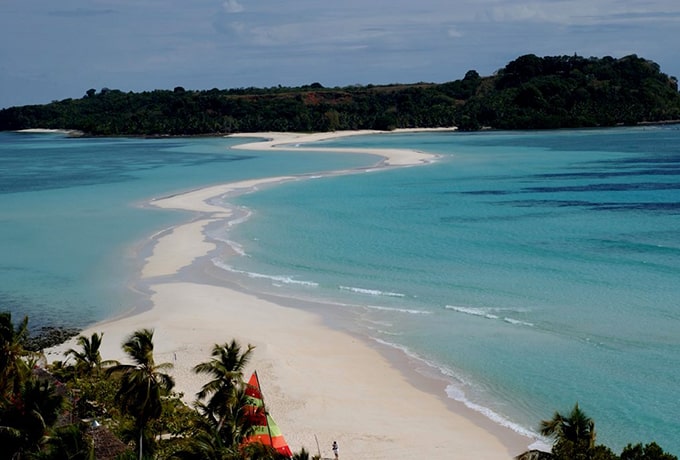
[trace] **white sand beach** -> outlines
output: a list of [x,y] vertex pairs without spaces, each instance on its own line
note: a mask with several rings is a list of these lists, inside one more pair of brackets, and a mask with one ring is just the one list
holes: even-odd
[[83,132],[78,130],[60,129],[33,128],[28,128],[14,131],[18,133],[33,134],[59,134],[68,136],[73,137],[79,137],[83,135]]
[[[329,132],[308,134],[298,133],[248,133],[231,135],[230,137],[243,137],[247,138],[260,137],[267,140],[244,144],[234,147],[239,149],[254,150],[273,149],[286,150],[285,145],[296,145],[322,141],[342,137],[371,134],[382,134],[386,132],[370,130],[358,130],[349,132]],[[356,149],[328,148],[317,146],[307,146],[315,151],[323,151],[341,153],[360,153],[373,154],[384,158],[384,164],[391,166],[410,166],[432,161],[435,156],[431,154],[412,150],[388,149]],[[392,132],[452,131],[456,128],[433,128],[431,129],[400,129]]]
[[[82,334],[104,331],[102,351],[104,359],[125,359],[120,346],[126,336],[138,328],[154,328],[156,362],[173,362],[177,390],[184,393],[186,401],[191,402],[204,380],[191,372],[193,366],[208,359],[213,345],[235,339],[245,346],[249,344],[256,346],[246,377],[255,369],[259,374],[267,406],[294,452],[304,446],[312,455],[317,454],[317,439],[322,457],[332,459],[331,445],[334,440],[339,442],[341,459],[411,459],[418,458],[475,459],[509,459],[525,450],[532,440],[500,426],[446,397],[443,383],[429,380],[407,369],[407,357],[329,327],[314,314],[280,305],[254,294],[233,289],[212,278],[209,283],[174,281],[172,275],[208,254],[216,246],[203,235],[207,224],[229,216],[229,210],[206,202],[211,198],[296,177],[278,177],[215,186],[153,201],[153,206],[194,211],[193,221],[171,229],[159,236],[151,254],[146,260],[141,276],[150,285],[152,308],[137,314],[94,325]],[[262,137],[268,141],[243,145],[238,148],[285,148],[281,144],[298,144],[363,132],[302,135],[273,133],[246,134],[241,137]],[[385,167],[416,165],[433,159],[431,155],[415,151],[371,150],[362,152],[383,156]],[[60,359],[60,352],[75,345],[71,342],[52,350],[52,359]],[[314,150],[332,150],[309,146]]]

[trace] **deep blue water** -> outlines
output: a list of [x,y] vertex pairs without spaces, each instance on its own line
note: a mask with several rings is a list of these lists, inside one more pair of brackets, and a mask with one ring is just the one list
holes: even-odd
[[[449,395],[518,430],[533,430],[556,410],[568,411],[576,402],[597,421],[598,440],[619,451],[625,443],[655,441],[676,454],[680,453],[680,399],[676,388],[680,375],[680,131],[677,126],[580,131],[393,134],[345,138],[322,146],[414,148],[442,155],[436,164],[291,182],[236,198],[237,204],[252,209],[253,217],[239,226],[213,229],[213,237],[237,243],[246,256],[213,260],[254,289],[291,297],[326,301],[325,307],[344,320],[341,326],[418,357],[420,371],[447,378]],[[0,301],[17,315],[28,313],[32,322],[84,325],[138,306],[143,300],[124,289],[138,266],[138,247],[151,235],[191,216],[139,206],[150,198],[210,184],[248,178],[323,171],[371,165],[374,157],[228,150],[236,139],[81,139],[0,133]]]

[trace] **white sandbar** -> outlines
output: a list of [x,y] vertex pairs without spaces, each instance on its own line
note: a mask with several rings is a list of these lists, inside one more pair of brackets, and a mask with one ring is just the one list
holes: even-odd
[[[189,223],[173,228],[158,237],[152,254],[147,260],[141,276],[151,284],[153,308],[140,313],[95,325],[82,333],[87,336],[96,331],[104,331],[102,350],[103,359],[124,359],[120,346],[126,336],[138,328],[154,328],[156,362],[173,362],[177,388],[189,402],[205,380],[191,372],[193,366],[208,359],[212,346],[235,338],[243,345],[252,344],[256,347],[249,371],[258,370],[268,408],[295,452],[304,446],[312,455],[317,454],[317,438],[323,458],[332,458],[331,443],[337,440],[342,460],[361,459],[509,459],[525,450],[532,441],[497,425],[447,398],[441,387],[414,384],[415,379],[399,363],[387,358],[379,347],[328,327],[314,314],[276,304],[255,295],[215,284],[214,278],[209,283],[163,280],[154,281],[154,277],[172,275],[210,252],[216,246],[204,236],[205,225],[230,216],[226,209],[209,203],[209,199],[245,189],[295,178],[287,176],[219,185],[153,201],[154,206],[192,211],[196,217]],[[287,149],[282,144],[306,143],[348,133],[299,134],[259,133],[242,137],[263,137],[269,140],[239,147]],[[432,160],[433,156],[422,152],[391,150],[361,150],[385,157],[384,167],[416,165]],[[74,346],[72,342],[58,347],[58,351]],[[307,146],[317,152],[322,148]],[[52,351],[53,359],[60,358]]]

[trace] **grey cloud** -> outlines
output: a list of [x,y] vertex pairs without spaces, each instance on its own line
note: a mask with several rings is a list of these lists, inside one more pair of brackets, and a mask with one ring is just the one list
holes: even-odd
[[241,4],[236,0],[226,0],[223,4],[223,9],[228,13],[239,13],[244,11],[245,9],[242,4]]
[[84,88],[105,86],[132,90],[180,84],[196,88],[289,85],[318,81],[330,85],[449,80],[460,78],[472,68],[487,76],[521,54],[551,55],[620,56],[633,53],[658,62],[663,72],[679,75],[679,48],[668,45],[680,40],[680,4],[675,0],[387,0],[345,0],[336,3],[323,0],[297,0],[285,4],[271,0],[63,0],[58,5],[51,0],[3,0],[13,5],[0,15],[0,50],[5,68],[13,75],[46,73],[44,80],[0,77],[8,91],[0,95],[0,108],[11,93],[13,103],[38,99],[37,85],[54,99],[80,96]]
[[56,10],[48,11],[48,16],[61,17],[66,17],[70,18],[73,17],[77,18],[82,17],[105,16],[106,15],[115,14],[117,11],[110,9],[97,9],[79,8],[68,10]]

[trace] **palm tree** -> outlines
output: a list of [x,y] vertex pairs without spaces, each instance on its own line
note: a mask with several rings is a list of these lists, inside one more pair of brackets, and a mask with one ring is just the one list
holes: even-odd
[[678,457],[664,451],[659,445],[654,442],[644,445],[640,443],[633,445],[629,443],[623,450],[620,456],[620,460],[678,460]]
[[28,335],[28,317],[25,317],[16,329],[12,321],[11,313],[7,312],[0,312],[0,404],[4,404],[15,394],[19,392],[23,381],[29,377],[30,372],[30,368],[24,358],[27,353],[24,348],[24,343]]
[[188,437],[186,446],[182,449],[174,453],[171,458],[186,460],[236,460],[241,458],[239,445],[228,445],[217,430],[217,424],[213,420],[205,419],[198,419],[194,432]]
[[13,395],[11,403],[0,407],[0,444],[3,454],[7,454],[9,458],[19,458],[23,452],[36,452],[46,440],[46,435],[53,427],[65,403],[65,399],[48,380],[34,378],[30,378],[22,382],[20,391]]
[[552,419],[541,421],[540,433],[545,436],[551,436],[556,438],[556,445],[563,443],[571,443],[576,448],[580,450],[591,450],[595,445],[596,435],[594,425],[594,421],[583,412],[577,402],[569,415],[565,415],[555,412]]
[[243,379],[243,370],[247,364],[254,347],[250,345],[244,352],[238,343],[233,340],[222,345],[215,344],[211,353],[212,359],[193,368],[197,374],[208,374],[213,378],[204,385],[198,394],[195,406],[199,417],[194,426],[191,436],[187,437],[185,447],[174,454],[172,458],[188,460],[194,459],[223,460],[238,460],[249,457],[251,448],[246,455],[242,441],[253,433],[251,415],[246,408],[251,406],[252,401],[246,393],[247,385]]
[[550,460],[554,458],[554,455],[551,453],[541,451],[539,450],[533,449],[524,452],[514,457],[514,460]]
[[293,454],[292,460],[308,460],[310,459],[310,455],[308,451],[303,447],[302,447],[300,451]]
[[94,460],[94,446],[92,446],[86,436],[82,427],[76,424],[59,426],[51,434],[40,454],[36,459],[45,460],[58,460],[62,459],[75,460]]
[[225,446],[237,448],[241,446],[244,440],[253,434],[254,428],[253,421],[255,416],[261,418],[265,417],[263,408],[257,408],[257,416],[253,412],[252,399],[246,394],[247,384],[240,384],[234,391],[233,397],[228,406],[218,413],[210,409],[207,404],[196,402],[196,407],[197,411],[208,425],[212,427],[213,431],[219,434],[221,441]]
[[1,312],[0,317],[0,444],[3,458],[20,458],[23,453],[36,452],[47,439],[46,435],[51,431],[65,403],[63,392],[57,390],[48,379],[38,377],[33,370],[36,354],[25,350],[24,345],[28,335],[28,316],[24,318],[15,329],[10,312]]
[[251,354],[255,347],[249,344],[247,350],[242,352],[241,346],[233,339],[231,342],[221,345],[215,344],[211,353],[212,359],[207,362],[196,365],[193,370],[198,374],[209,374],[213,378],[203,386],[197,395],[199,401],[208,398],[208,402],[204,406],[206,412],[214,415],[218,422],[217,431],[221,431],[231,410],[239,408],[239,389],[244,390],[243,371],[250,359]]
[[[124,412],[132,416],[134,420],[134,429],[139,438],[137,445],[140,460],[143,454],[144,433],[149,421],[159,418],[162,412],[162,398],[170,393],[174,385],[173,378],[163,372],[172,368],[170,363],[155,364],[153,356],[153,330],[142,329],[135,332],[123,343],[122,348],[135,364],[117,364],[107,369],[106,376],[114,375],[121,376],[120,387],[116,395],[116,399]],[[152,447],[152,439],[146,439],[147,450]]]
[[72,348],[63,353],[66,357],[73,356],[76,362],[76,372],[82,371],[87,374],[91,374],[93,371],[98,375],[101,368],[102,362],[101,354],[99,350],[102,342],[103,333],[93,333],[90,339],[82,335],[77,338],[77,343],[81,348],[82,351],[78,351]]

